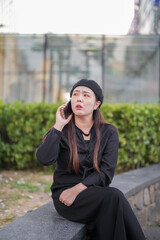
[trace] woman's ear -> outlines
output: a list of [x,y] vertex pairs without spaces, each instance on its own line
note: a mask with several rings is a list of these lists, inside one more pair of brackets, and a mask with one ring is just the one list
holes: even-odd
[[95,110],[98,108],[101,103],[101,101],[96,101],[94,109]]

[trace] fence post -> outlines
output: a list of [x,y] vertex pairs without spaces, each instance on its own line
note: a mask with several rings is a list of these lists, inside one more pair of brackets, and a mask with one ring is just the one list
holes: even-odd
[[47,72],[46,65],[47,60],[46,62],[47,58],[47,44],[48,46],[47,39],[47,34],[44,34],[44,40],[43,55],[43,102],[45,102],[46,96],[46,70]]

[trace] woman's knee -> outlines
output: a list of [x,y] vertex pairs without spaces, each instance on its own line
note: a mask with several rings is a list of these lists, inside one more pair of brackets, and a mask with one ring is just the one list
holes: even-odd
[[123,192],[119,190],[119,189],[114,187],[110,187],[110,188],[113,193],[113,194],[117,195],[121,197],[125,197],[124,196]]
[[116,199],[114,200],[119,199],[124,199],[125,197],[123,193],[118,189],[113,187],[110,187],[106,189],[105,192],[105,196],[108,200],[108,197],[111,197],[109,198],[113,200]]

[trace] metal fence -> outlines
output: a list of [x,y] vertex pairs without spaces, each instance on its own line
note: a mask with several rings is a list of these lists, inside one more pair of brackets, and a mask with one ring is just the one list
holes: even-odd
[[0,34],[0,97],[3,101],[12,103],[16,100],[27,102],[38,102],[42,101],[51,102],[56,102],[60,100],[65,101],[68,97],[71,86],[77,81],[82,78],[94,79],[102,86],[106,102],[134,102],[143,103],[147,102],[152,103],[157,103],[160,96],[160,36],[156,35],[150,36],[131,35],[125,36],[115,36],[111,37],[104,35],[56,35],[52,34],[38,35],[14,35]]

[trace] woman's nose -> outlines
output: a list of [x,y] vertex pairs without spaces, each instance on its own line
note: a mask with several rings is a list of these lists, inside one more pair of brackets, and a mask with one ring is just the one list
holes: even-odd
[[83,97],[81,94],[79,96],[78,94],[77,101],[83,101]]

